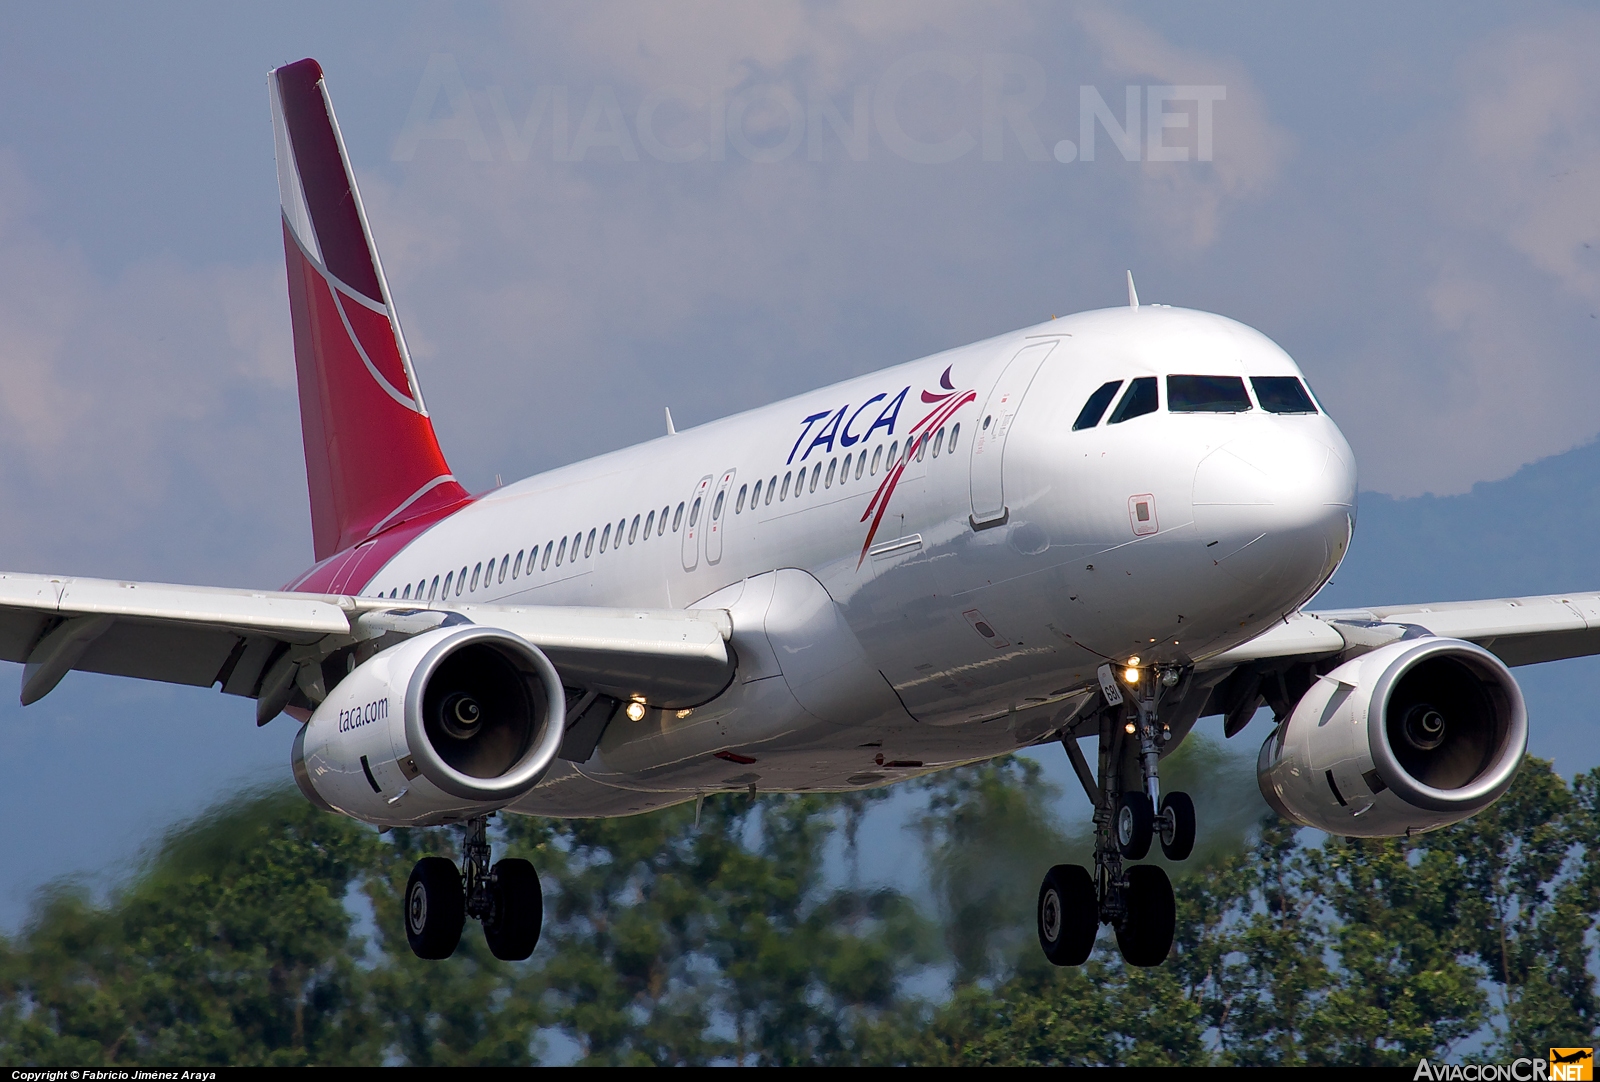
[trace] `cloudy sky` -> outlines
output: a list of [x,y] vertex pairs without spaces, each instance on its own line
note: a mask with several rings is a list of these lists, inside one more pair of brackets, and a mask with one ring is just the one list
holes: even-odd
[[[1259,327],[1296,356],[1352,442],[1375,507],[1462,507],[1530,463],[1586,447],[1600,432],[1600,66],[1600,13],[1576,4],[1283,5],[1279,4],[585,4],[296,6],[8,6],[0,16],[0,559],[3,568],[275,587],[311,560],[265,82],[267,68],[311,54],[322,61],[442,442],[459,477],[476,489],[658,434],[666,404],[682,426],[1059,314],[1121,302],[1128,267],[1144,299],[1217,311]],[[249,706],[211,694],[76,676],[35,708],[0,707],[2,855],[17,869],[0,924],[44,876],[113,863],[158,824],[239,783],[282,774],[289,723],[254,731]],[[1473,595],[1470,560],[1452,581],[1342,573],[1341,590],[1369,581],[1404,593],[1339,600],[1418,601],[1429,585]],[[42,814],[61,834],[47,849],[15,825]],[[1382,536],[1397,553],[1410,537],[1399,525]]]

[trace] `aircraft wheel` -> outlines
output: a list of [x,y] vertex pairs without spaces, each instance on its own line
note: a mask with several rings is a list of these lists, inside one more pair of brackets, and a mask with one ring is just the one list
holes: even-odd
[[451,957],[458,944],[465,923],[465,900],[460,873],[452,861],[441,857],[426,857],[416,863],[408,882],[404,899],[406,932],[410,947],[419,958],[435,960]]
[[539,939],[542,925],[542,889],[535,869],[529,861],[518,858],[507,858],[495,863],[491,889],[493,904],[492,914],[484,922],[484,933],[491,952],[498,959],[509,961],[523,961],[531,955]]
[[1125,791],[1119,797],[1115,826],[1116,839],[1122,855],[1131,860],[1142,859],[1149,851],[1153,834],[1153,810],[1150,799],[1146,794],[1136,791]]
[[1094,884],[1088,870],[1079,865],[1059,865],[1051,868],[1044,878],[1038,899],[1037,927],[1040,944],[1047,959],[1056,966],[1076,966],[1085,962],[1092,950],[1099,927],[1099,910]]
[[1154,865],[1138,865],[1128,869],[1128,884],[1124,893],[1126,912],[1116,931],[1118,944],[1127,965],[1139,967],[1153,967],[1162,963],[1171,950],[1175,927],[1175,896],[1169,879],[1164,870]]
[[1168,860],[1179,861],[1186,859],[1193,850],[1196,834],[1196,825],[1194,805],[1190,797],[1183,792],[1170,792],[1163,797],[1160,818],[1160,840],[1162,852]]

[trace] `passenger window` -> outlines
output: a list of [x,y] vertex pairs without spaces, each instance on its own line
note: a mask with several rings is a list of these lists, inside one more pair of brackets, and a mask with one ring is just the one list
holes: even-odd
[[871,464],[870,473],[875,476],[882,460],[883,448],[881,444],[874,449],[873,457]]
[[820,460],[812,469],[811,477],[808,489],[809,492],[815,492],[821,474],[822,466]]
[[891,443],[885,459],[885,469],[892,469],[895,464],[898,454],[899,446],[897,441]]
[[685,507],[685,503],[680,501],[673,518],[672,531],[677,533],[682,523]]
[[1072,426],[1072,432],[1096,427],[1100,422],[1117,391],[1122,386],[1122,380],[1113,380],[1103,384],[1091,394]]
[[792,476],[792,472],[786,472],[783,481],[782,490],[779,497],[780,501],[786,500],[788,495]]
[[769,480],[767,487],[767,491],[765,501],[766,505],[770,505],[772,501],[774,493],[777,487],[778,478],[774,474]]
[[916,450],[916,458],[918,462],[923,461],[927,450],[928,439],[926,433],[917,439]]
[[[662,536],[666,532],[667,524],[668,508],[664,507],[661,512],[656,531],[657,536]],[[681,513],[682,504],[680,504],[680,515]]]
[[1300,379],[1292,376],[1273,377],[1251,377],[1251,383],[1261,407],[1269,413],[1280,414],[1309,414],[1318,412]]
[[473,568],[470,590],[475,591],[478,587],[481,570],[483,565],[480,563]]
[[562,563],[567,547],[568,539],[563,536],[556,554],[555,563],[556,567],[560,567]]
[[838,464],[837,458],[830,460],[824,486],[826,488],[830,488],[834,480]]
[[441,599],[448,599],[453,581],[454,577],[454,572],[446,573],[443,589],[441,595]]
[[744,506],[746,498],[748,486],[741,485],[736,502],[735,514],[741,514]]
[[862,478],[865,467],[867,463],[867,457],[864,449],[857,457],[855,472],[855,479],[859,480]]
[[546,570],[550,567],[552,553],[553,541],[548,541],[544,547],[543,555],[541,563],[541,571]]
[[644,527],[644,538],[647,539],[650,535],[657,515],[653,509],[647,516]]
[[843,461],[839,477],[841,485],[848,480],[853,457],[851,454],[847,454]]
[[466,585],[468,569],[465,565],[460,570],[456,582],[455,595],[460,597],[463,592]]
[[[629,534],[628,543],[631,545],[635,543],[639,531],[641,516],[636,514],[633,518]],[[648,536],[649,528],[647,523],[645,530],[646,536]]]
[[429,592],[428,601],[433,601],[439,589],[440,583],[439,577],[436,575],[433,579]]
[[945,435],[945,429],[941,427],[935,435],[931,452],[934,459],[939,456],[941,448]]
[[702,497],[697,497],[694,502],[690,510],[689,519],[689,525],[691,528],[697,525],[699,511],[702,504]]
[[1157,381],[1155,377],[1141,377],[1131,381],[1130,385],[1111,415],[1108,424],[1115,424],[1154,412],[1159,409]]
[[[591,528],[587,536],[584,555],[586,559],[592,555],[596,538],[596,532],[595,528]],[[575,544],[574,549],[577,549]]]
[[613,548],[621,548],[622,542],[623,532],[627,524],[625,517],[617,523]]
[[515,561],[512,568],[512,579],[514,580],[519,576],[523,561],[525,551],[519,550],[515,557]]
[[599,552],[605,553],[610,537],[612,528],[609,522],[605,527],[600,539]]
[[1168,375],[1167,380],[1168,411],[1178,413],[1233,413],[1249,411],[1252,407],[1242,378],[1234,376],[1188,375]]
[[725,503],[726,491],[719,491],[714,502],[712,513],[713,520],[719,520]]
[[[508,553],[502,557],[497,582],[504,583],[511,558]],[[519,552],[518,557],[519,564],[521,555]]]
[[956,448],[961,426],[958,422],[951,428],[948,448],[947,449],[949,453],[954,453]]
[[410,599],[412,588],[408,582],[404,588],[402,595],[403,599]]
[[760,505],[763,486],[764,482],[758,479],[752,492],[750,505],[753,510]]

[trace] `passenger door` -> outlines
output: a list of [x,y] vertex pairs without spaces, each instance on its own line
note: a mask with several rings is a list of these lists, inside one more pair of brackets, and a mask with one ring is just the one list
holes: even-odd
[[975,528],[1002,523],[1008,517],[1003,488],[1003,456],[1007,437],[1018,408],[1039,367],[1056,345],[1055,339],[1028,345],[1018,352],[1007,365],[996,382],[976,423],[970,460],[971,523]]
[[708,564],[715,565],[722,559],[723,531],[730,514],[729,502],[732,483],[736,474],[736,470],[729,470],[721,477],[711,502],[709,519],[706,525],[706,556]]
[[687,572],[692,572],[697,568],[699,560],[700,536],[704,529],[707,518],[706,498],[709,492],[713,477],[708,474],[697,483],[688,501],[682,544],[682,567]]

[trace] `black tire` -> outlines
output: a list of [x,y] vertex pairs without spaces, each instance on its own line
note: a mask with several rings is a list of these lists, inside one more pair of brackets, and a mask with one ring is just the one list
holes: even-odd
[[1116,932],[1119,947],[1126,963],[1131,966],[1148,968],[1160,965],[1171,950],[1175,927],[1175,898],[1170,881],[1164,870],[1157,865],[1138,865],[1128,869],[1128,885],[1125,891],[1125,914]]
[[1087,869],[1076,865],[1059,865],[1051,868],[1044,878],[1040,891],[1037,910],[1037,928],[1041,947],[1047,959],[1056,966],[1074,966],[1083,964],[1090,955],[1098,932],[1099,910],[1094,883]]
[[432,960],[446,959],[453,954],[459,942],[465,922],[465,900],[460,873],[452,861],[441,857],[428,857],[418,861],[411,874],[403,901],[403,913],[409,945],[418,958]]
[[1192,853],[1196,835],[1196,823],[1194,806],[1190,796],[1181,792],[1170,792],[1162,799],[1160,839],[1162,852],[1167,859],[1173,861],[1182,861]]
[[529,861],[517,858],[508,858],[495,863],[491,888],[494,909],[484,924],[485,937],[492,954],[500,960],[521,961],[531,956],[540,937],[543,910],[541,885],[535,869]]
[[1142,792],[1126,791],[1119,796],[1117,815],[1113,825],[1119,849],[1123,856],[1131,860],[1143,859],[1148,852],[1152,841],[1154,812],[1149,797]]

